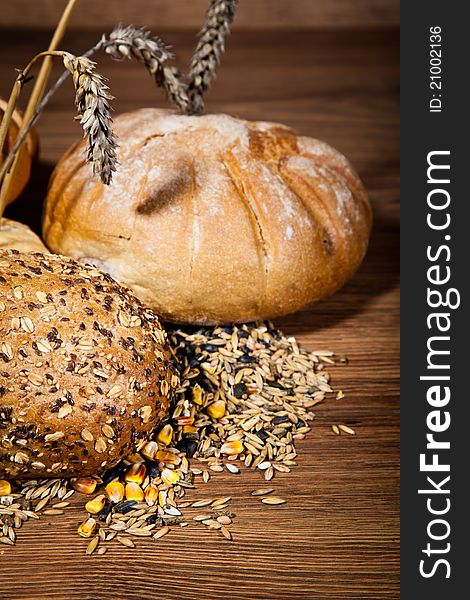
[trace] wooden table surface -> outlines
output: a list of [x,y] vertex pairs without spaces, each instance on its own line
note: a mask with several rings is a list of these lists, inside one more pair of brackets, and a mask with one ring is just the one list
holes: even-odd
[[[246,472],[241,478],[222,474],[197,491],[198,498],[231,495],[237,517],[233,526],[234,540],[229,543],[217,535],[190,527],[176,530],[154,544],[142,541],[134,551],[112,546],[103,557],[84,557],[85,542],[74,533],[83,514],[79,504],[63,517],[44,518],[21,529],[17,546],[3,548],[0,557],[0,599],[9,600],[45,598],[66,600],[151,599],[167,600],[374,599],[399,598],[399,457],[398,352],[399,348],[398,197],[398,31],[238,32],[230,39],[217,82],[208,99],[208,108],[249,118],[282,121],[302,132],[328,141],[350,158],[363,179],[373,204],[375,222],[368,255],[354,279],[339,293],[308,310],[277,321],[279,326],[309,348],[327,348],[349,357],[349,364],[330,368],[334,388],[343,390],[346,398],[336,401],[334,394],[318,409],[313,431],[299,445],[299,467],[273,481],[278,494],[289,501],[281,507],[263,507],[248,493],[263,484],[258,473]],[[54,98],[39,125],[42,153],[29,189],[6,215],[37,226],[47,181],[56,159],[81,132],[74,120],[70,82]],[[101,57],[101,70],[110,77],[116,112],[164,103],[142,68],[130,62],[115,63]],[[6,95],[14,75],[13,67],[22,66],[47,43],[47,33],[3,31],[0,37],[0,95]],[[78,53],[89,47],[100,35],[89,31],[69,33],[63,46]],[[186,62],[193,43],[193,34],[169,31],[165,37]],[[358,436],[334,436],[329,425],[336,422],[351,424]]]

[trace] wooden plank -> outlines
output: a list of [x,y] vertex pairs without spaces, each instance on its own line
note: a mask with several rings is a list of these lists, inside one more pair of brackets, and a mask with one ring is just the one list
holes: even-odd
[[[355,27],[353,28],[395,26],[399,23],[399,4],[398,0],[307,0],[240,0],[236,21],[236,28],[261,29]],[[129,2],[113,0],[80,0],[74,13],[71,26],[109,29],[119,22],[145,25],[154,28],[158,31],[169,28],[186,28],[199,29],[202,23],[204,13],[209,3],[208,0],[133,0]],[[30,27],[34,28],[51,27],[57,22],[65,0],[16,0],[12,2],[3,2],[0,17],[0,27]]]
[[[214,476],[208,485],[199,487],[196,497],[234,496],[233,543],[209,532],[198,533],[193,526],[175,531],[153,545],[137,539],[137,550],[113,547],[102,557],[84,558],[86,543],[74,533],[84,514],[77,504],[62,518],[43,519],[20,529],[18,546],[0,548],[1,599],[16,600],[97,598],[104,600],[153,598],[195,600],[262,600],[397,599],[399,595],[399,485],[398,325],[399,321],[398,266],[398,32],[341,32],[286,34],[246,32],[233,37],[216,85],[208,100],[210,110],[231,112],[246,117],[285,121],[306,134],[326,139],[348,154],[363,178],[374,206],[375,222],[368,255],[355,277],[341,292],[305,311],[277,321],[279,326],[309,348],[329,348],[349,358],[349,364],[330,368],[334,388],[344,390],[345,398],[339,402],[333,397],[318,407],[314,430],[299,445],[299,466],[292,473],[275,477],[276,493],[289,501],[279,508],[263,507],[249,493],[264,482],[257,473]],[[72,91],[69,87],[61,90],[40,122],[42,158],[27,194],[8,210],[10,216],[38,225],[41,201],[53,163],[80,132],[73,120]],[[163,102],[143,71],[131,63],[103,63],[116,98],[116,112]],[[44,40],[43,34],[18,38],[14,31],[1,39],[0,94],[8,90],[13,66],[21,65]],[[193,36],[176,32],[168,36],[181,52],[181,61],[187,61]],[[333,435],[330,425],[336,422],[349,423],[357,432],[357,437]],[[94,39],[92,33],[68,36],[70,47],[88,47]]]

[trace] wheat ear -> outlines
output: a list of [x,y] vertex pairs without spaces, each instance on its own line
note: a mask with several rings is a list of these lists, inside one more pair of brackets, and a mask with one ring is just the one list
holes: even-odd
[[216,75],[216,71],[225,47],[225,39],[229,33],[237,5],[237,0],[211,0],[209,8],[206,14],[206,22],[199,34],[199,40],[191,62],[188,87],[192,113],[199,114],[204,111],[204,104],[203,95],[209,88]]
[[169,48],[160,38],[153,36],[145,29],[137,28],[132,25],[126,26],[118,25],[104,42],[105,52],[115,59],[134,58],[145,66],[157,84],[165,90],[169,100],[181,110],[187,112],[190,106],[189,98],[186,91],[186,87],[180,78],[180,73],[176,67],[165,65],[166,61],[174,57]]
[[[95,72],[95,63],[83,56],[77,57],[67,52],[57,50],[38,53],[17,76],[10,96],[4,118],[0,124],[0,147],[2,147],[4,121],[6,116],[11,114],[24,84],[28,80],[30,71],[37,61],[46,57],[58,56],[62,58],[65,67],[72,75],[76,93],[75,100],[78,112],[78,118],[83,127],[85,136],[88,136],[88,158],[93,164],[93,172],[99,175],[103,183],[107,184],[111,183],[112,173],[117,169],[116,140],[111,127],[112,120],[110,114],[109,100],[112,98],[109,93],[104,78]],[[5,177],[14,160],[15,155],[10,153],[0,169],[0,181]],[[0,193],[0,214],[2,214],[6,201],[6,187],[2,186]],[[22,128],[18,137],[25,135],[33,120],[34,116]]]
[[103,184],[110,184],[113,172],[117,169],[116,139],[111,127],[112,121],[109,102],[112,98],[108,91],[108,87],[105,83],[105,79],[95,71],[95,63],[86,57],[77,57],[67,52],[63,52],[63,65],[71,72],[76,93],[75,100],[79,120],[84,130],[84,135],[88,137],[88,159],[93,165],[93,172],[99,175]]
[[[3,182],[5,175],[12,172],[11,167],[16,157],[21,146],[29,133],[38,120],[43,110],[57,90],[59,89],[64,82],[71,74],[68,70],[64,70],[60,77],[54,83],[44,95],[40,101],[36,106],[30,120],[24,122],[7,157],[5,159],[0,169],[0,182]],[[92,55],[102,47],[103,40],[100,40],[97,44],[82,55],[83,57],[87,58]]]

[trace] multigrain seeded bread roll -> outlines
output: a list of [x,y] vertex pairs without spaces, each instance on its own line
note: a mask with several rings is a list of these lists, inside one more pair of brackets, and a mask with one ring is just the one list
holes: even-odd
[[185,116],[158,109],[145,109],[119,116],[114,123],[119,140],[119,168],[110,186],[104,186],[92,175],[83,141],[72,147],[59,163],[53,175],[44,211],[43,232],[46,245],[53,251],[93,264],[129,285],[140,298],[166,320],[185,323],[214,324],[272,318],[298,310],[340,288],[352,275],[365,255],[371,226],[371,211],[364,188],[348,161],[338,152],[321,141],[299,135],[281,124],[245,121],[225,115]]
[[97,474],[134,451],[166,413],[170,394],[177,381],[169,362],[166,336],[156,316],[142,305],[129,290],[116,283],[109,275],[61,256],[9,251],[0,254],[0,478],[66,476]]

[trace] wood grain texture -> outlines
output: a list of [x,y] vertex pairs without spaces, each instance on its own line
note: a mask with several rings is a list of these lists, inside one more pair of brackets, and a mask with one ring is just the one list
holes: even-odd
[[[142,540],[133,552],[115,546],[102,557],[84,558],[85,542],[74,533],[83,514],[77,505],[64,517],[45,519],[21,529],[17,548],[5,547],[0,557],[1,599],[112,600],[132,599],[187,600],[394,599],[399,598],[399,460],[398,351],[399,347],[398,242],[398,32],[346,31],[339,32],[241,33],[233,37],[219,77],[208,99],[209,110],[229,112],[244,117],[283,121],[306,134],[324,139],[348,155],[362,177],[373,203],[375,222],[368,256],[352,281],[340,292],[309,310],[278,321],[279,326],[309,348],[328,348],[348,357],[350,364],[331,368],[334,388],[343,390],[346,397],[338,402],[333,397],[318,407],[314,430],[299,445],[299,467],[289,474],[275,478],[276,493],[289,501],[281,507],[264,507],[248,493],[263,482],[256,472],[239,477],[222,474],[198,489],[197,498],[231,494],[236,515],[233,543],[208,532],[196,532],[193,526],[173,532],[153,545]],[[37,225],[48,176],[56,159],[81,132],[73,120],[72,91],[70,87],[61,90],[40,122],[41,159],[28,190],[6,215]],[[152,104],[163,105],[163,100],[143,71],[131,63],[113,63],[103,60],[102,69],[110,78],[117,112]],[[15,32],[1,36],[0,95],[8,90],[15,66],[20,65],[48,39],[42,34],[19,35]],[[169,33],[170,40],[186,62],[194,39],[189,34]],[[70,34],[67,42],[71,50],[88,47],[97,36],[91,33]],[[332,435],[330,424],[335,422],[346,422],[357,430],[357,437]]]
[[[399,0],[239,0],[235,28],[264,29],[353,27],[357,28],[370,27],[397,26],[399,22]],[[208,0],[99,0],[80,0],[75,8],[71,22],[73,27],[95,27],[98,22],[104,27],[109,28],[120,22],[161,28],[184,28],[199,29],[202,24],[205,11],[209,4]],[[66,0],[4,0],[0,14],[0,26],[42,28],[55,26]]]

